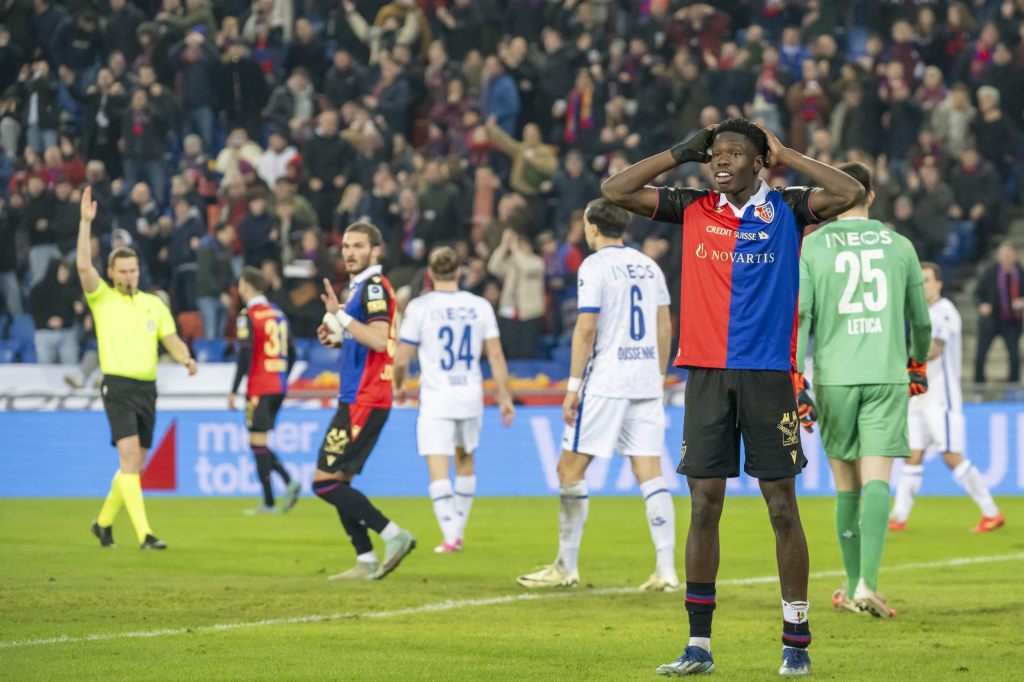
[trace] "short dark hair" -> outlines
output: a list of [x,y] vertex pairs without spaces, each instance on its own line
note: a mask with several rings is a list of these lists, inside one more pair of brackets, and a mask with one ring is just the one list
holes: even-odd
[[587,205],[584,215],[586,219],[597,227],[599,233],[603,236],[611,238],[621,238],[629,219],[629,213],[624,209],[602,198],[592,200]]
[[722,133],[729,132],[740,134],[748,138],[754,146],[760,156],[767,157],[768,151],[767,135],[752,122],[744,118],[730,118],[720,123],[717,127],[712,138],[712,143],[717,136]]
[[260,294],[264,293],[268,287],[267,281],[260,269],[250,265],[243,268],[240,276],[240,280],[245,282]]
[[841,165],[837,168],[856,180],[862,185],[865,191],[864,198],[861,203],[865,203],[869,194],[872,192],[872,181],[871,170],[865,165],[859,162],[848,162]]
[[113,268],[117,260],[121,259],[134,258],[138,261],[138,255],[134,249],[125,246],[116,248],[108,255],[108,268]]
[[451,281],[455,279],[458,271],[459,261],[458,255],[452,247],[448,246],[441,246],[432,250],[428,260],[429,268],[434,278],[440,281]]
[[382,235],[379,229],[371,223],[362,221],[353,223],[346,227],[345,233],[354,232],[365,234],[369,239],[371,247],[381,246],[383,242]]
[[230,228],[234,227],[229,221],[223,221],[216,224],[215,229],[215,234],[219,234]]
[[923,261],[919,264],[923,270],[926,269],[931,271],[936,281],[942,282],[942,273],[941,266],[936,263],[929,261]]

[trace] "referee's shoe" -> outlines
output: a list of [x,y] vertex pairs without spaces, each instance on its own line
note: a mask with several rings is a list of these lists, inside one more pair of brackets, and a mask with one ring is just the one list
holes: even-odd
[[144,540],[140,545],[140,549],[147,550],[147,549],[158,550],[162,550],[167,549],[167,545],[152,534],[147,534]]
[[92,533],[99,539],[101,547],[116,547],[112,534],[112,527],[110,526],[104,527],[99,525],[97,521],[94,521],[91,528]]

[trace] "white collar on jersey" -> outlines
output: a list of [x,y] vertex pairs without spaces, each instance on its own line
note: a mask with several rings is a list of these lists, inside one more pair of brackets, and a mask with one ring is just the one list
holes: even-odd
[[264,304],[268,304],[268,300],[265,295],[258,295],[249,300],[245,307],[247,308],[252,306]]
[[742,217],[747,207],[760,205],[767,201],[767,195],[770,189],[765,181],[761,178],[759,189],[751,196],[743,207],[739,208],[735,207],[728,199],[725,193],[719,193],[718,207],[722,207],[727,205],[732,209],[735,216]]
[[369,267],[360,273],[351,280],[348,286],[349,291],[353,289],[367,279],[373,276],[382,274],[382,266],[378,264]]

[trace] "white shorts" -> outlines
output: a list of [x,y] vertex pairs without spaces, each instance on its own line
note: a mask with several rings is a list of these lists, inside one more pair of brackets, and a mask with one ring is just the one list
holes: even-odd
[[940,452],[964,453],[965,437],[965,423],[962,411],[956,410],[949,411],[940,406],[929,409],[911,406],[908,415],[909,441],[911,450],[936,450]]
[[468,453],[474,452],[478,446],[483,419],[482,415],[476,417],[461,419],[444,418],[432,416],[425,416],[421,413],[418,417],[417,424],[417,437],[418,451],[421,456],[434,455],[454,455],[457,448],[461,448]]
[[575,427],[566,427],[562,441],[562,449],[606,459],[611,457],[614,450],[625,456],[660,456],[665,447],[665,414],[662,398],[627,399],[588,395],[580,401]]

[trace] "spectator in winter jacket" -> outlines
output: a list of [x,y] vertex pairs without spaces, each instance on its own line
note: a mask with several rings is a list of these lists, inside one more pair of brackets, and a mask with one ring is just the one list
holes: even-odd
[[333,110],[326,110],[319,115],[313,137],[307,142],[303,155],[303,162],[307,178],[307,190],[306,195],[316,211],[321,225],[331,225],[334,210],[353,170],[354,158],[354,150],[339,134],[339,125],[338,114]]
[[71,268],[66,262],[55,259],[49,262],[45,275],[32,289],[30,295],[30,308],[36,328],[35,343],[38,362],[44,364],[74,364],[78,363],[79,349],[77,334],[75,327],[76,305],[81,306],[81,293],[72,278]]
[[201,137],[205,148],[213,148],[213,134],[217,96],[215,85],[219,62],[218,56],[210,42],[199,31],[193,31],[172,47],[168,56],[170,65],[174,68],[181,82],[181,103],[184,115],[183,128],[186,134],[191,133],[197,134]]
[[137,36],[137,29],[145,20],[145,15],[134,3],[127,0],[109,0],[110,11],[106,14],[106,22],[104,38],[105,45],[108,49],[121,52],[129,62],[134,61],[139,51],[139,46]]
[[266,80],[257,63],[250,57],[248,48],[241,42],[232,44],[228,49],[227,59],[220,65],[216,80],[219,99],[218,106],[224,117],[229,128],[244,128],[251,139],[259,139],[263,136],[261,114],[268,101],[269,92]]
[[484,82],[482,86],[481,101],[481,109],[485,118],[495,117],[498,126],[509,135],[515,134],[520,106],[520,100],[518,91],[514,82],[505,72],[505,68],[497,56],[489,56],[484,63]]
[[26,142],[36,153],[41,154],[44,148],[58,145],[58,136],[60,111],[57,102],[58,89],[56,84],[51,77],[49,64],[44,60],[40,60],[24,67],[19,77],[20,97],[24,105],[21,111],[23,117],[21,123],[26,136]]
[[219,223],[213,235],[206,235],[200,241],[197,260],[197,303],[202,317],[204,338],[210,339],[224,336],[228,312],[232,304],[230,290],[233,278],[231,262],[232,254],[231,248],[235,238],[235,231],[231,223]]
[[166,120],[160,110],[150,105],[147,90],[137,89],[132,94],[129,108],[123,119],[121,145],[124,157],[124,183],[131,187],[143,180],[149,185],[158,205],[165,206],[167,196],[167,178],[163,155],[165,147],[166,129]]
[[257,190],[252,192],[248,198],[248,210],[239,227],[239,238],[241,242],[244,265],[258,267],[265,259],[275,259],[277,255],[277,241],[278,235],[275,226],[275,216],[268,211],[266,195],[262,192]]
[[288,79],[285,84],[275,89],[271,95],[264,115],[281,130],[288,131],[292,135],[296,135],[308,124],[315,114],[314,91],[308,72],[303,68],[297,68]]

